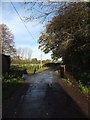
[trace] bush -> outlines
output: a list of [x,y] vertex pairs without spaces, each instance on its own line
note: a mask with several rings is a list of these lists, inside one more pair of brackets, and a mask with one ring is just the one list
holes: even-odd
[[10,98],[8,97],[11,97],[16,90],[21,86],[24,80],[22,79],[22,75],[24,70],[22,68],[18,68],[16,65],[15,67],[11,67],[8,73],[5,74],[2,78],[2,98],[3,102],[8,99]]
[[89,86],[90,84],[90,70],[89,72],[85,72],[81,74],[81,79],[82,83],[86,86]]
[[86,93],[90,94],[90,86],[87,86],[83,85],[83,84],[79,79],[79,86],[80,90],[84,92],[85,93]]

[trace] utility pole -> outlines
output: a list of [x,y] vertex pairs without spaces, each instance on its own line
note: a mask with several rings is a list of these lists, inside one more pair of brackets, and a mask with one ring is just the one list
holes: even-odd
[[42,67],[42,50],[41,52],[41,69]]

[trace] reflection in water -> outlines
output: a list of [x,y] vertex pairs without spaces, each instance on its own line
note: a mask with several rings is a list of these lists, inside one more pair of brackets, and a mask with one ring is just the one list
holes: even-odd
[[[27,82],[29,83],[29,87],[25,95],[22,97],[20,106],[19,107],[17,111],[16,117],[18,116],[20,118],[50,118],[48,117],[53,118],[62,118],[67,117],[65,118],[72,117],[70,118],[79,117],[83,117],[83,114],[78,111],[77,108],[77,107],[73,100],[69,97],[58,83],[58,77],[54,75],[55,74],[51,71],[46,71],[43,73],[37,74],[33,76],[29,76]],[[68,98],[69,102],[67,104],[67,100]]]

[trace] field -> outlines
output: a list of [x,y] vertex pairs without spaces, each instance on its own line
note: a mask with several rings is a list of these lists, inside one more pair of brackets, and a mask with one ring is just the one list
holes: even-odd
[[29,65],[31,64],[24,64],[26,65],[19,64],[21,65],[17,64],[18,65],[13,64],[15,65],[11,65],[11,67],[8,73],[5,74],[2,79],[2,98],[3,102],[4,102],[10,98],[15,92],[16,91],[23,85],[24,81],[23,77],[22,79],[22,74],[23,74],[25,69],[26,69],[28,74],[34,74],[39,72],[43,72],[42,71],[47,69],[47,67],[41,67],[40,65],[36,64],[32,65],[34,64]]

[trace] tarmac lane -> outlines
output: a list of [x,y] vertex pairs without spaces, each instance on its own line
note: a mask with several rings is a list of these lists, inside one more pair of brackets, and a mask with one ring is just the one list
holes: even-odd
[[21,96],[21,98],[19,102],[19,104],[13,117],[16,118],[85,118],[84,114],[82,112],[77,105],[73,100],[64,90],[60,85],[58,82],[58,80],[60,80],[57,75],[55,75],[53,71],[49,70],[43,72],[42,73],[36,74],[32,76],[28,76],[27,82],[29,85],[29,86],[25,94]]

